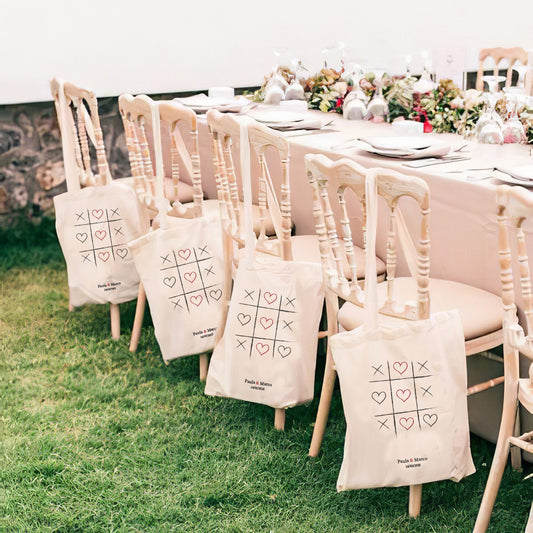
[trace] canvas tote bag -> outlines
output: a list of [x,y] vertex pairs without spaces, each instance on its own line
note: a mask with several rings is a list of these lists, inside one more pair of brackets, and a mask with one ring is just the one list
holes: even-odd
[[76,163],[74,159],[74,140],[69,133],[69,128],[73,127],[72,118],[68,116],[67,105],[62,83],[60,83],[59,97],[60,101],[59,114],[67,188],[67,192],[54,197],[56,217],[56,230],[66,263],[70,295],[70,302],[74,307],[89,303],[110,303],[119,304],[137,298],[139,280],[132,256],[126,245],[129,241],[140,236],[148,230],[148,220],[142,212],[135,192],[126,185],[113,181],[109,172],[107,176],[106,185],[80,188]]
[[377,323],[376,268],[374,260],[377,215],[376,184],[371,173],[367,185],[368,246],[366,260],[365,299],[366,323],[355,330],[334,335],[329,340],[340,383],[343,406],[347,425],[343,460],[337,483],[337,490],[412,485],[447,479],[459,480],[475,471],[470,452],[466,394],[466,361],[463,332],[458,312],[455,310],[433,314],[429,319],[417,321],[398,320],[398,325],[386,327]]
[[241,166],[243,181],[245,220],[245,243],[246,255],[241,259],[236,273],[225,330],[212,355],[207,378],[205,393],[209,395],[229,397],[267,405],[276,408],[285,408],[312,401],[313,395],[318,332],[324,297],[323,293],[321,265],[317,263],[254,258],[255,236],[253,229],[251,208],[252,202],[249,145],[246,126],[241,124]]
[[155,331],[155,335],[165,361],[188,355],[201,354],[213,349],[215,336],[223,316],[223,307],[226,301],[223,293],[224,269],[221,228],[218,213],[191,219],[167,217],[168,202],[164,199],[162,157],[158,107],[152,104],[152,118],[156,159],[156,201],[159,207],[160,227],[129,243],[137,269],[145,290]]

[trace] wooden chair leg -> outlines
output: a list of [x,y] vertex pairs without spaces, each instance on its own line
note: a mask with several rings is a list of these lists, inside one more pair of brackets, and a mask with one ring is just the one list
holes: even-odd
[[284,429],[286,416],[285,415],[285,409],[276,408],[275,410],[274,425],[276,430],[283,431]]
[[[511,446],[510,451],[512,468],[516,470],[522,470],[522,451],[519,447]],[[516,437],[520,436],[521,432],[520,415],[520,410],[518,405],[517,407],[513,435]]]
[[205,381],[206,381],[208,369],[208,365],[209,363],[207,354],[201,354],[199,357],[199,373],[200,381],[204,382]]
[[110,304],[111,329],[112,338],[117,341],[120,337],[120,310],[118,304]]
[[68,308],[69,312],[73,312],[74,308],[72,304],[71,303],[70,297],[69,296],[69,301]]
[[320,450],[328,419],[336,378],[336,373],[329,343],[329,337],[338,332],[337,316],[338,312],[338,300],[336,295],[329,292],[326,292],[326,312],[328,328],[328,342],[324,375],[322,389],[314,428],[309,452],[309,456],[316,457]]
[[142,283],[139,283],[138,295],[137,299],[136,310],[132,330],[129,348],[129,352],[135,353],[137,349],[140,338],[145,309],[146,299],[146,295]]
[[[507,462],[509,453],[509,439],[513,434],[515,426],[515,419],[517,411],[517,384],[509,383],[505,382],[504,398],[502,415],[496,447],[490,471],[474,527],[473,533],[485,533],[487,529],[500,485]],[[513,358],[513,363],[506,363],[518,366],[518,352],[512,350],[510,354],[504,353],[504,358],[509,361]],[[518,368],[516,368],[515,375],[518,375]],[[509,370],[506,367],[505,372]]]
[[336,372],[334,368],[334,363],[331,354],[330,349],[328,344],[324,377],[320,399],[309,451],[309,456],[316,457],[320,450],[328,419],[336,378]]
[[413,518],[417,518],[419,516],[421,508],[422,493],[422,489],[423,485],[419,484],[417,485],[411,485],[409,488],[409,516]]

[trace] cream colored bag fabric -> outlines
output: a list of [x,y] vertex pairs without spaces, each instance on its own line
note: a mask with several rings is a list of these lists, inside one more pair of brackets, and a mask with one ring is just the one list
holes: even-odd
[[173,219],[171,227],[161,227],[130,243],[129,246],[134,256],[136,266],[145,290],[156,335],[163,357],[166,361],[183,356],[203,353],[213,349],[215,333],[220,324],[224,304],[226,300],[223,294],[224,269],[220,227],[218,219],[201,217],[193,219]]
[[77,169],[74,157],[74,140],[71,134],[72,118],[67,116],[67,104],[61,83],[59,114],[67,188],[67,192],[54,197],[56,217],[56,230],[66,263],[70,293],[70,302],[74,307],[89,303],[112,303],[119,304],[137,298],[139,280],[131,254],[126,245],[129,241],[140,236],[148,230],[148,221],[141,211],[135,192],[125,185],[112,181],[109,173],[107,177],[108,185],[80,188]]
[[321,264],[291,261],[253,259],[255,236],[252,229],[251,212],[252,201],[250,175],[249,146],[245,128],[241,126],[241,166],[243,177],[246,229],[246,256],[241,259],[236,273],[228,316],[223,336],[217,344],[211,359],[207,379],[205,393],[209,395],[224,396],[267,405],[276,408],[284,408],[311,401],[313,397],[318,331],[324,298],[323,294]]
[[368,238],[365,290],[367,321],[364,325],[352,331],[340,333],[330,338],[332,354],[338,373],[347,427],[343,460],[337,483],[338,490],[393,486],[412,485],[447,479],[459,480],[475,471],[470,452],[466,394],[466,362],[463,333],[459,316],[456,310],[434,314],[427,320],[414,321],[398,320],[398,326],[377,325],[376,276],[374,257],[376,230],[376,196],[375,183],[371,180],[367,182]]

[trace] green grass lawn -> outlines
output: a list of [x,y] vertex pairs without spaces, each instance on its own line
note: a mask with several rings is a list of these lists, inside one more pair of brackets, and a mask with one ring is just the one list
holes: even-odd
[[[161,358],[150,321],[146,316],[139,351],[133,355],[127,350],[135,303],[121,306],[123,336],[118,342],[110,339],[108,306],[87,306],[69,314],[66,272],[59,247],[51,237],[36,242],[0,245],[0,531],[15,532],[61,531],[68,532],[124,531],[235,532],[471,532],[495,447],[473,436],[472,447],[477,473],[457,484],[449,481],[424,485],[422,515],[417,521],[407,518],[408,488],[391,488],[336,493],[335,487],[342,456],[345,426],[339,392],[335,394],[322,452],[316,460],[307,456],[317,403],[288,410],[285,433],[273,429],[273,410],[264,406],[203,396],[203,386],[198,380],[198,357],[183,358],[166,367]],[[523,473],[506,470],[489,531],[516,533],[524,530],[532,496],[532,480],[523,480],[532,469],[527,464]],[[320,379],[317,375],[316,392],[320,391]]]

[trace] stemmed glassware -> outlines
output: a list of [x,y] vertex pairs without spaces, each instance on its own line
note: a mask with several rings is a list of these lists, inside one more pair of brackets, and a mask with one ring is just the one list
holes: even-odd
[[386,116],[388,113],[388,105],[383,96],[383,77],[385,73],[385,69],[374,69],[373,72],[375,77],[373,83],[376,88],[372,99],[368,105],[368,111],[374,116]]
[[518,115],[518,108],[520,104],[520,99],[519,95],[513,94],[507,94],[507,112],[509,117],[503,125],[503,134],[505,143],[525,143],[527,139],[525,129]]
[[503,121],[497,113],[495,107],[500,97],[499,88],[499,84],[507,78],[501,76],[484,76],[483,80],[487,83],[489,91],[486,98],[488,105],[488,109],[482,114],[477,123],[476,128],[476,134],[478,142],[488,144],[503,144],[504,138],[502,129],[503,125]]

